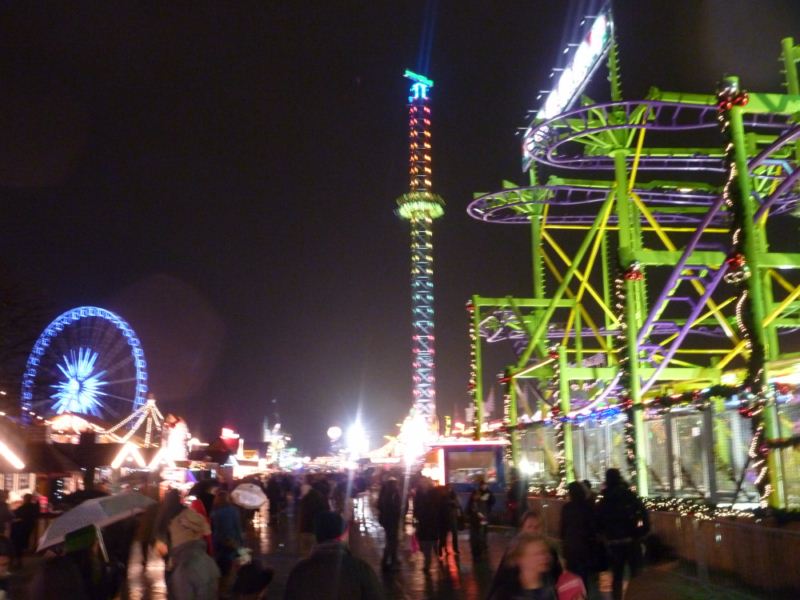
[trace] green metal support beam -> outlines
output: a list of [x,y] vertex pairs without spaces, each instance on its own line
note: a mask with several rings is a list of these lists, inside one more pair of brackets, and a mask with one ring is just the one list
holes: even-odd
[[[665,266],[669,267],[675,265],[682,255],[681,251],[643,249],[639,251],[626,251],[623,255],[623,260],[640,262],[643,266]],[[791,269],[800,269],[800,253],[770,252],[761,254],[759,264],[760,269],[770,268],[782,270]],[[717,270],[726,258],[725,253],[710,251],[698,251],[690,254],[688,265],[703,265]]]
[[533,352],[541,340],[556,309],[562,301],[568,287],[590,245],[592,240],[600,228],[600,224],[605,220],[607,211],[613,200],[613,195],[609,194],[601,206],[589,230],[586,234],[576,252],[572,261],[544,313],[542,320],[537,324],[536,329],[529,340],[527,348],[522,354],[517,364],[518,369],[524,368],[530,359]]
[[[736,200],[741,216],[741,249],[754,275],[745,280],[750,298],[746,308],[750,314],[750,322],[755,324],[750,331],[750,342],[753,348],[750,357],[749,371],[756,374],[760,372],[766,383],[768,376],[766,369],[766,360],[775,359],[776,349],[770,348],[766,331],[761,325],[766,317],[765,297],[763,286],[764,281],[759,275],[762,262],[757,227],[753,220],[755,208],[752,196],[747,152],[745,143],[743,118],[744,110],[742,106],[733,106],[729,111],[731,137],[735,153],[736,178],[739,190]],[[772,491],[769,498],[770,505],[776,508],[785,506],[785,498],[780,451],[770,451],[768,461]],[[765,406],[764,419],[767,439],[776,439],[779,435],[777,408],[773,399]],[[739,88],[739,81],[737,77],[729,77],[725,80],[727,85]],[[800,96],[798,98],[793,112],[800,112]],[[753,95],[751,95],[747,108],[753,103]],[[770,112],[779,112],[774,105]]]
[[[576,304],[575,299],[563,299],[553,300],[545,298],[514,298],[513,301],[516,306],[522,308],[546,308],[554,304],[558,308],[573,308]],[[501,308],[512,308],[508,298],[494,298],[477,296],[473,296],[473,302],[475,306]]]
[[[563,346],[559,346],[558,353],[559,375],[559,406],[561,413],[565,415],[569,413],[571,409],[570,392],[570,380],[566,375],[566,371],[568,366],[566,350]],[[568,422],[562,424],[564,441],[564,455],[566,478],[566,482],[575,481],[573,438],[573,425]]]

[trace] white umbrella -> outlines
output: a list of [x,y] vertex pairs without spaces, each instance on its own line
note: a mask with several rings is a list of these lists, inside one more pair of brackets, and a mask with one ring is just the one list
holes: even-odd
[[149,506],[156,502],[152,499],[136,492],[124,492],[119,494],[90,499],[83,502],[54,520],[39,540],[37,552],[52,546],[64,542],[67,535],[88,526],[94,526],[101,528],[143,512]]
[[262,490],[258,485],[250,483],[243,483],[236,487],[231,494],[234,503],[246,509],[258,509],[268,500]]

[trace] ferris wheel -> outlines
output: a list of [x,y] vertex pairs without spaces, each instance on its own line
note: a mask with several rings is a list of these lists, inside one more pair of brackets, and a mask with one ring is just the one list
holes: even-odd
[[146,363],[141,343],[132,328],[120,316],[106,309],[90,306],[85,306],[72,309],[62,314],[46,327],[35,344],[27,362],[23,378],[21,401],[23,416],[37,415],[44,418],[63,413],[90,415],[108,421],[120,420],[146,403],[147,379]]

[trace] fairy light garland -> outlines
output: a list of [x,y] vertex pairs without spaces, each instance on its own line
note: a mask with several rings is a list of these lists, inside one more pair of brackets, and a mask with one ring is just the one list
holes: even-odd
[[473,319],[475,308],[473,302],[467,302],[466,309],[469,317],[468,324],[468,332],[470,344],[469,375],[467,389],[472,410],[473,430],[477,438],[480,431],[479,412],[477,408],[477,374],[478,370],[477,361],[477,353],[476,346],[478,342],[478,336],[473,326]]
[[[626,268],[620,267],[614,281],[614,306],[617,312],[617,318],[619,326],[616,336],[616,354],[618,359],[620,391],[618,397],[618,404],[625,410],[626,418],[624,429],[625,453],[628,468],[630,481],[635,482],[637,478],[636,457],[636,436],[633,410],[641,409],[641,405],[634,406],[630,390],[631,381],[630,366],[630,357],[628,353],[628,338],[629,334],[625,314],[628,299],[626,290],[627,282],[632,281],[643,281],[644,275],[640,263],[634,261]],[[631,484],[635,491],[635,483]]]
[[[513,382],[510,371],[508,369],[498,375],[498,380],[501,386],[503,397],[503,429],[510,435],[514,429],[511,425],[511,386]],[[509,444],[504,447],[504,457],[507,464],[513,464],[513,459],[512,444]]]
[[735,317],[738,330],[750,353],[745,384],[748,391],[746,395],[747,401],[739,410],[742,415],[751,419],[753,434],[748,453],[756,473],[755,486],[759,493],[761,506],[766,506],[768,498],[772,491],[768,466],[769,448],[765,441],[765,429],[762,412],[773,396],[771,385],[767,382],[764,366],[766,358],[765,348],[753,338],[752,333],[760,324],[752,322],[752,311],[748,310],[749,291],[745,284],[751,273],[742,245],[742,226],[746,216],[741,209],[743,199],[737,180],[738,174],[735,159],[735,146],[731,131],[730,113],[733,108],[746,106],[749,100],[748,94],[732,81],[728,81],[718,92],[717,115],[721,130],[727,139],[724,161],[727,176],[722,189],[723,199],[732,216],[732,251],[726,260],[728,271],[724,277],[727,282],[739,287],[740,293],[735,308]]
[[553,361],[553,371],[551,380],[555,386],[551,397],[551,418],[554,425],[554,432],[556,451],[556,459],[558,483],[556,489],[559,496],[565,495],[567,490],[566,447],[564,427],[569,421],[568,415],[564,415],[567,419],[561,418],[560,395],[561,375],[558,347],[554,346],[548,349],[549,359]]
[[[715,385],[704,389],[664,395],[644,400],[642,404],[636,405],[629,399],[610,406],[601,406],[586,410],[577,410],[568,415],[561,414],[554,410],[549,417],[539,421],[520,423],[515,428],[509,425],[506,430],[531,428],[541,424],[554,425],[558,422],[580,425],[588,421],[602,421],[613,418],[626,411],[646,410],[648,418],[663,415],[675,409],[692,409],[700,411],[712,408],[712,399],[719,398],[728,401],[738,398],[740,404],[744,407],[752,396],[750,388],[746,386]],[[800,387],[787,384],[777,384],[777,392],[786,399],[800,395]],[[775,440],[766,443],[770,448]]]

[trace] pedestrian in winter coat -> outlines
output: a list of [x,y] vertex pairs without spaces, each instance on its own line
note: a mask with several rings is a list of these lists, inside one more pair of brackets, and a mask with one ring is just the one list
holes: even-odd
[[414,516],[416,523],[416,534],[424,559],[423,571],[427,572],[430,568],[433,552],[437,545],[439,532],[439,505],[440,496],[438,492],[431,484],[429,480],[421,480],[414,499]]
[[23,497],[23,502],[14,512],[15,519],[12,523],[11,528],[11,540],[14,547],[15,554],[12,566],[21,567],[23,554],[28,548],[30,544],[31,536],[35,528],[40,512],[39,504],[34,498],[32,494],[25,494]]
[[487,548],[487,543],[489,515],[495,502],[495,498],[485,481],[481,481],[478,486],[472,493],[468,503],[467,512],[470,528],[470,543],[473,560],[481,560]]
[[347,532],[345,521],[338,513],[328,511],[318,514],[316,521],[315,536],[317,543],[310,557],[300,561],[291,571],[285,589],[284,600],[383,600],[383,595],[380,582],[372,569],[366,562],[352,554],[345,543]]
[[524,478],[521,478],[517,469],[512,468],[510,472],[510,479],[507,492],[507,505],[512,526],[517,526],[520,518],[527,511],[527,505],[528,485]]
[[447,544],[448,534],[452,539],[452,547],[454,555],[459,555],[458,542],[459,522],[463,516],[463,511],[459,500],[451,485],[447,484],[440,489],[440,508],[439,531],[439,554],[442,558],[447,552]]
[[599,542],[596,529],[596,519],[594,507],[589,501],[586,489],[582,483],[572,481],[567,488],[569,500],[563,507],[560,522],[560,535],[562,543],[562,551],[567,569],[581,577],[587,589],[594,589],[596,577],[598,572],[605,569],[604,561],[605,549]]
[[167,583],[170,600],[210,600],[218,597],[220,572],[214,560],[207,554],[205,538],[211,531],[206,519],[194,511],[183,508],[170,521],[168,527],[168,538],[170,543],[167,566]]
[[10,509],[8,503],[8,492],[5,490],[0,490],[0,536],[6,537],[10,537],[11,525],[14,519],[14,515]]
[[641,566],[641,538],[649,532],[649,520],[647,512],[640,498],[631,491],[618,469],[607,469],[605,487],[602,497],[597,506],[597,516],[598,530],[605,541],[609,565],[613,575],[612,594],[614,600],[622,600],[625,566],[629,568],[631,578],[637,574]]
[[[549,580],[557,582],[561,576],[563,571],[555,544],[544,535],[544,524],[540,513],[533,510],[527,510],[520,520],[519,535],[527,534],[542,537],[547,541],[550,551],[550,566]],[[489,598],[495,590],[508,587],[509,583],[517,580],[519,575],[519,569],[510,557],[510,550],[514,548],[513,542],[501,559],[494,577],[490,591]]]
[[319,514],[328,511],[328,506],[327,499],[314,487],[309,487],[305,494],[301,498],[299,504],[298,519],[300,551],[301,555],[308,556],[314,544],[314,526],[315,520]]
[[284,491],[279,481],[277,475],[271,475],[266,486],[266,493],[269,503],[269,514],[271,523],[277,523],[278,514],[283,509],[284,499]]
[[528,533],[521,533],[515,538],[512,546],[507,555],[507,560],[515,569],[517,575],[514,579],[504,581],[488,595],[490,600],[515,600],[519,599],[552,600],[559,600],[556,590],[555,582],[550,578],[551,562],[551,553],[549,545],[543,537]]
[[[213,507],[215,497],[219,490],[218,483],[214,480],[207,480],[200,482],[194,486],[193,490],[195,494],[194,500],[190,503],[189,508],[193,510],[205,518],[210,526],[211,522],[211,514]],[[213,557],[213,540],[209,534],[206,539],[208,553]],[[190,496],[193,491],[190,490]]]
[[379,523],[385,531],[385,546],[381,565],[383,569],[395,568],[399,566],[398,552],[400,523],[402,506],[402,498],[396,478],[391,477],[381,485],[377,506],[379,515]]
[[243,544],[243,538],[241,524],[241,516],[237,507],[230,503],[228,491],[219,491],[215,496],[213,508],[211,514],[211,525],[214,554],[222,576],[226,577]]
[[170,584],[171,597],[175,600],[212,600],[218,598],[218,588],[220,572],[214,561],[207,553],[205,540],[201,538],[185,542],[173,548],[171,554],[173,565]]

